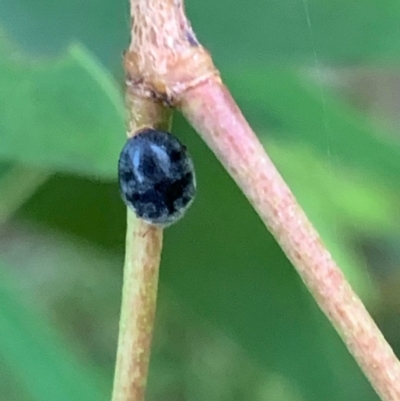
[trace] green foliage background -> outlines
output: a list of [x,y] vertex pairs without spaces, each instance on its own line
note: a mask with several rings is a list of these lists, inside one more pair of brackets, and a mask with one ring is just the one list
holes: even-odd
[[[6,401],[101,401],[110,399],[119,309],[126,212],[116,186],[116,162],[125,137],[124,119],[122,53],[129,40],[129,15],[127,1],[95,0],[63,2],[47,0],[0,0],[0,395]],[[396,85],[381,85],[382,77],[400,82],[400,2],[393,0],[305,0],[203,1],[187,0],[187,10],[200,40],[212,53],[225,79],[257,133],[346,274],[380,324],[395,350],[400,354],[399,248],[400,150]],[[378,400],[332,328],[327,323],[277,245],[213,155],[179,115],[174,116],[174,130],[194,156],[198,179],[198,198],[184,220],[166,231],[161,271],[160,295],[148,400],[179,401],[228,400],[309,401]],[[368,75],[361,88],[353,80]],[[365,107],[383,103],[386,107]]]

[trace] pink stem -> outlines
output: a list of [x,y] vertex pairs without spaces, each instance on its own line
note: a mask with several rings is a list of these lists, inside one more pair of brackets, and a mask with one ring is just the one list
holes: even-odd
[[180,107],[183,113],[207,143],[250,201],[265,224],[279,243],[322,310],[330,320],[379,395],[384,401],[400,401],[400,364],[389,345],[359,299],[345,279],[342,273],[323,244],[318,234],[296,201],[290,190],[278,172],[232,98],[228,90],[216,79],[211,79],[187,90],[182,96]]

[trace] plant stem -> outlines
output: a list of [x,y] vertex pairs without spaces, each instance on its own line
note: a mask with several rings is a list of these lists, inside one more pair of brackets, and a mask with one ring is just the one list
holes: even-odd
[[[125,67],[127,74],[129,109],[137,112],[131,114],[130,133],[143,125],[164,124],[168,119],[168,112],[160,103],[180,108],[238,184],[291,261],[320,307],[330,320],[383,401],[400,401],[400,365],[391,348],[357,296],[351,288],[314,229],[246,121],[228,91],[223,85],[209,55],[197,40],[185,15],[182,0],[131,0],[131,14],[134,18],[131,45],[125,57]],[[148,294],[155,294],[154,276],[151,280],[127,265],[122,315],[128,318],[121,321],[121,333],[115,385],[115,401],[143,401],[153,315],[155,298]],[[161,233],[154,233],[146,240],[139,236],[141,222],[131,234],[132,241],[136,239],[137,244],[128,245],[127,252],[137,247],[137,255],[161,247]],[[144,345],[148,357],[139,359],[146,365],[146,369],[140,369],[128,360],[142,349],[134,351],[135,345]],[[149,291],[146,296],[138,289],[128,289],[130,274],[143,280],[132,284]],[[148,255],[151,273],[160,260],[154,255]],[[144,269],[144,265],[138,259],[137,269]],[[145,316],[137,308],[138,304],[144,308]],[[148,302],[140,303],[138,293]],[[138,318],[142,323],[134,328]],[[142,389],[135,394],[133,388]],[[130,314],[125,309],[136,311]],[[123,363],[119,359],[129,359]]]
[[[132,211],[128,210],[126,242],[126,252],[124,268],[122,301],[116,365],[112,401],[144,401],[151,350],[151,344],[156,305],[160,258],[162,247],[162,228],[152,226],[136,218]],[[129,69],[127,69],[126,103],[129,116],[128,125],[128,137],[133,136],[140,128],[148,126],[168,130],[171,120],[171,110],[167,108],[157,99],[144,97],[136,92]],[[144,49],[140,46],[135,54],[139,56]],[[135,64],[129,66],[134,68]]]
[[400,401],[400,364],[389,345],[334,261],[314,228],[306,216],[248,124],[226,88],[217,79],[210,79],[206,82],[186,91],[182,96],[181,109],[191,123],[201,135],[240,187],[293,264],[304,282],[322,310],[331,322],[381,398],[386,401]]
[[154,319],[156,306],[159,266],[162,243],[162,229],[151,226],[136,218],[132,212],[128,211],[128,219],[126,243],[126,254],[123,283],[123,289],[116,368],[112,401],[141,401],[145,399],[145,395]]

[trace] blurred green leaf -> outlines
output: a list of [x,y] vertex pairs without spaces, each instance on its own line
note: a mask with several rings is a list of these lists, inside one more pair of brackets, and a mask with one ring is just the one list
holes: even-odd
[[309,144],[332,163],[341,163],[345,167],[356,167],[363,174],[370,174],[377,179],[385,180],[388,184],[399,185],[400,167],[400,142],[394,139],[389,132],[385,132],[384,128],[372,124],[366,115],[362,114],[345,102],[335,97],[332,93],[291,69],[279,68],[271,68],[262,70],[244,70],[240,75],[232,69],[232,74],[228,74],[228,80],[247,114],[255,129],[261,128],[264,135],[268,131],[269,135],[280,141],[295,141]]
[[32,400],[43,401],[67,401],[74,400],[91,401],[108,400],[107,390],[100,381],[98,375],[87,367],[80,361],[73,357],[69,348],[41,316],[29,309],[28,305],[21,302],[24,297],[11,291],[14,287],[5,273],[4,266],[0,266],[0,351],[1,359],[6,365],[2,369],[8,368]]
[[362,180],[350,169],[344,170],[323,158],[309,145],[294,143],[282,142],[275,140],[264,141],[268,151],[278,168],[299,202],[325,242],[337,262],[342,268],[350,282],[365,302],[370,303],[376,298],[377,293],[366,269],[365,263],[357,252],[349,245],[357,234],[365,234],[381,232],[394,232],[399,230],[395,218],[397,207],[397,202],[394,194],[377,182],[365,176]]
[[81,237],[123,253],[125,245],[126,207],[121,200],[117,183],[115,182],[109,184],[104,182],[83,180],[70,175],[55,174],[48,182],[39,189],[28,203],[24,205],[16,216],[20,219],[29,219],[63,231]]
[[36,56],[49,56],[60,55],[73,43],[80,42],[88,48],[109,67],[114,71],[119,71],[122,78],[122,52],[128,45],[130,22],[129,3],[124,0],[87,0],[83,3],[79,0],[71,0],[66,2],[49,0],[1,0],[0,5],[0,24],[5,30],[25,51]]
[[14,287],[35,305],[43,316],[51,316],[51,323],[79,350],[84,350],[85,360],[91,360],[93,366],[101,370],[107,378],[105,382],[110,388],[114,367],[120,306],[120,296],[122,285],[122,275],[123,257],[112,252],[105,251],[92,243],[77,237],[30,222],[18,222],[10,221],[4,229],[0,231],[0,254],[13,279]]
[[[395,0],[362,0],[337,0],[331,3],[321,0],[252,1],[248,6],[240,2],[205,0],[201,1],[187,0],[186,5],[189,16],[200,39],[212,52],[219,66],[226,69],[233,65],[251,65],[269,62],[301,62],[314,63],[316,55],[322,64],[327,62],[340,63],[380,62],[384,59],[395,62],[400,59],[400,45],[397,39],[400,35],[400,4]],[[0,21],[11,35],[29,51],[41,54],[52,54],[76,40],[81,41],[114,71],[121,73],[120,54],[127,45],[130,21],[128,7],[128,2],[104,0],[57,2],[50,0],[3,0],[0,4]]]
[[8,371],[4,368],[5,364],[0,355],[0,363],[2,367],[0,378],[0,389],[3,397],[7,397],[7,401],[32,401],[28,394],[22,389],[19,382],[16,377],[15,377]]
[[6,160],[48,169],[61,170],[110,178],[116,175],[116,161],[124,140],[124,117],[122,97],[112,79],[81,46],[69,47],[67,54],[61,59],[41,62],[30,60],[0,46],[0,106],[1,114],[0,125],[1,139],[0,158]]
[[310,144],[304,143],[290,142],[264,138],[264,142],[268,152],[300,203],[306,210],[309,215],[314,215],[316,222],[323,219],[332,228],[332,232],[341,227],[351,230],[370,232],[386,232],[398,229],[398,224],[393,218],[397,212],[397,196],[393,189],[367,175],[360,175],[358,171],[332,163],[329,157],[322,157]]
[[395,0],[387,0],[383,2],[376,0],[337,0],[333,3],[322,0],[294,0],[272,1],[257,0],[247,4],[239,2],[205,0],[201,2],[188,0],[187,5],[188,13],[201,42],[211,50],[218,66],[227,71],[233,66],[251,66],[269,63],[300,63],[315,64],[317,57],[318,63],[349,64],[376,62],[381,63],[383,59],[395,62],[400,59],[400,47],[397,38],[400,34],[399,20],[400,16],[400,4]]
[[49,175],[45,172],[40,170],[24,167],[17,165],[0,165],[0,186],[1,190],[0,203],[0,226],[8,219],[10,218],[15,211],[17,211],[20,206],[31,197],[38,187],[46,181]]

